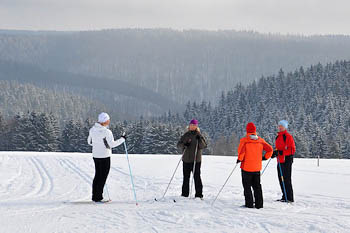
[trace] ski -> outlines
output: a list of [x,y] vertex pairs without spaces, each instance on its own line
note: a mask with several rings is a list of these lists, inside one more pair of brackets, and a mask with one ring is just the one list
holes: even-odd
[[[162,200],[160,199],[154,198],[154,201],[159,202]],[[176,200],[174,199],[171,200],[175,203],[176,203]]]
[[112,200],[101,200],[103,201],[93,202],[96,204],[103,204],[112,202]]
[[276,201],[276,202],[287,203],[287,204],[291,204],[294,202],[283,200],[285,199],[281,200],[283,199],[279,199],[277,200]]
[[[199,200],[204,201],[204,198],[189,198],[189,200],[194,200],[201,199]],[[175,203],[178,201],[175,199],[173,199],[173,202]]]
[[84,201],[65,201],[62,203],[67,204],[76,204],[74,205],[83,204],[106,204],[112,202],[112,200],[108,200],[96,202],[91,200],[85,200],[87,201],[82,200]]

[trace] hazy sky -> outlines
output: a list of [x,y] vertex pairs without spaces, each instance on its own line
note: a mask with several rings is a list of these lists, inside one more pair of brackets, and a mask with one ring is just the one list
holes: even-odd
[[109,28],[152,28],[156,27],[182,29],[208,29],[213,30],[220,29],[253,30],[261,32],[274,32],[298,34],[350,34],[350,0],[0,0],[0,29],[56,30],[85,30]]

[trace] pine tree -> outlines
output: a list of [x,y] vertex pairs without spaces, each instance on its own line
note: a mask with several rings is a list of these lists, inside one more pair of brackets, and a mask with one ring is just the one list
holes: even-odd
[[[127,142],[128,148],[129,153],[140,154],[144,153],[143,145],[144,143],[144,137],[145,131],[144,126],[142,121],[140,121],[136,123],[133,123],[130,129]],[[121,134],[120,132],[120,134],[119,137]]]
[[331,140],[327,143],[329,144],[328,147],[329,148],[328,155],[329,158],[337,158],[342,159],[343,157],[343,156],[340,150],[339,144],[334,140],[330,139]]
[[14,119],[15,123],[13,128],[11,131],[9,143],[9,148],[10,150],[21,151],[36,151],[37,149],[37,140],[36,142],[34,133],[35,129],[32,123],[32,121],[28,113],[27,115],[16,115]]
[[52,113],[50,113],[48,117],[49,121],[48,132],[49,132],[48,141],[48,151],[57,151],[59,150],[60,138],[60,129],[57,117]]
[[7,141],[6,134],[5,122],[3,116],[1,112],[0,113],[0,151],[6,150]]
[[85,126],[84,122],[78,121],[76,123],[75,121],[74,128],[73,126],[74,131],[72,131],[73,137],[73,145],[75,149],[75,150],[72,151],[83,152],[87,152],[90,150],[90,146],[87,144],[88,130]]
[[75,140],[75,125],[73,120],[71,120],[66,123],[62,132],[60,147],[61,151],[66,152],[75,152],[76,150],[76,145],[74,144]]
[[[112,130],[114,137],[115,140],[121,137],[122,133],[126,131],[125,130],[123,126],[122,127],[122,123],[118,122],[117,122],[112,129]],[[119,154],[124,154],[125,152],[124,146],[122,145],[113,149],[113,152]],[[127,135],[127,143],[129,147],[129,141],[133,138],[129,136],[131,135]]]

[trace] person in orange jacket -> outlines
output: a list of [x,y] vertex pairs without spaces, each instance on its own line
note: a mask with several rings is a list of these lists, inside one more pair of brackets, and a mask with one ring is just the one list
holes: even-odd
[[[294,197],[292,183],[292,169],[293,159],[296,149],[295,143],[292,135],[288,133],[287,128],[288,130],[288,121],[282,119],[278,124],[278,134],[276,138],[275,147],[276,145],[276,150],[273,154],[273,158],[277,157],[278,166],[277,167],[279,181],[281,188],[283,196],[279,201],[286,202],[294,202]],[[285,185],[285,191],[283,186],[283,185]],[[283,174],[283,179],[281,178]],[[282,170],[282,175],[281,173]]]
[[[251,188],[254,190],[255,206],[258,209],[263,208],[263,198],[262,189],[260,181],[260,172],[262,168],[262,160],[267,160],[272,156],[273,150],[272,146],[265,142],[265,140],[257,136],[255,124],[251,122],[246,125],[247,136],[241,139],[238,149],[238,156],[237,163],[241,163],[242,177],[242,182],[244,190],[245,202],[245,207],[250,208],[254,208],[254,202]],[[266,151],[265,155],[263,155],[263,151]]]

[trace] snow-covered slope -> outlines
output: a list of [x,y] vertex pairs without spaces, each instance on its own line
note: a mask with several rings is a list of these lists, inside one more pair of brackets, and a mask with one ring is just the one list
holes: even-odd
[[[291,205],[274,201],[281,196],[276,175],[276,161],[272,161],[262,179],[265,203],[264,210],[239,208],[244,203],[240,172],[237,168],[214,206],[210,205],[221,186],[234,166],[235,157],[215,157],[207,156],[203,158],[202,173],[205,201],[179,198],[182,178],[181,165],[178,171],[165,201],[154,202],[154,197],[161,197],[180,157],[163,155],[131,155],[130,160],[133,170],[139,206],[135,205],[132,192],[127,162],[124,155],[113,155],[111,172],[107,183],[113,203],[103,204],[79,204],[65,203],[69,201],[90,200],[91,184],[94,171],[92,158],[90,154],[4,152],[0,152],[0,232],[172,232],[350,232],[350,160],[321,160],[320,167],[316,167],[316,160],[308,159],[295,159],[293,175],[296,202]],[[176,204],[171,200],[177,198]]]

